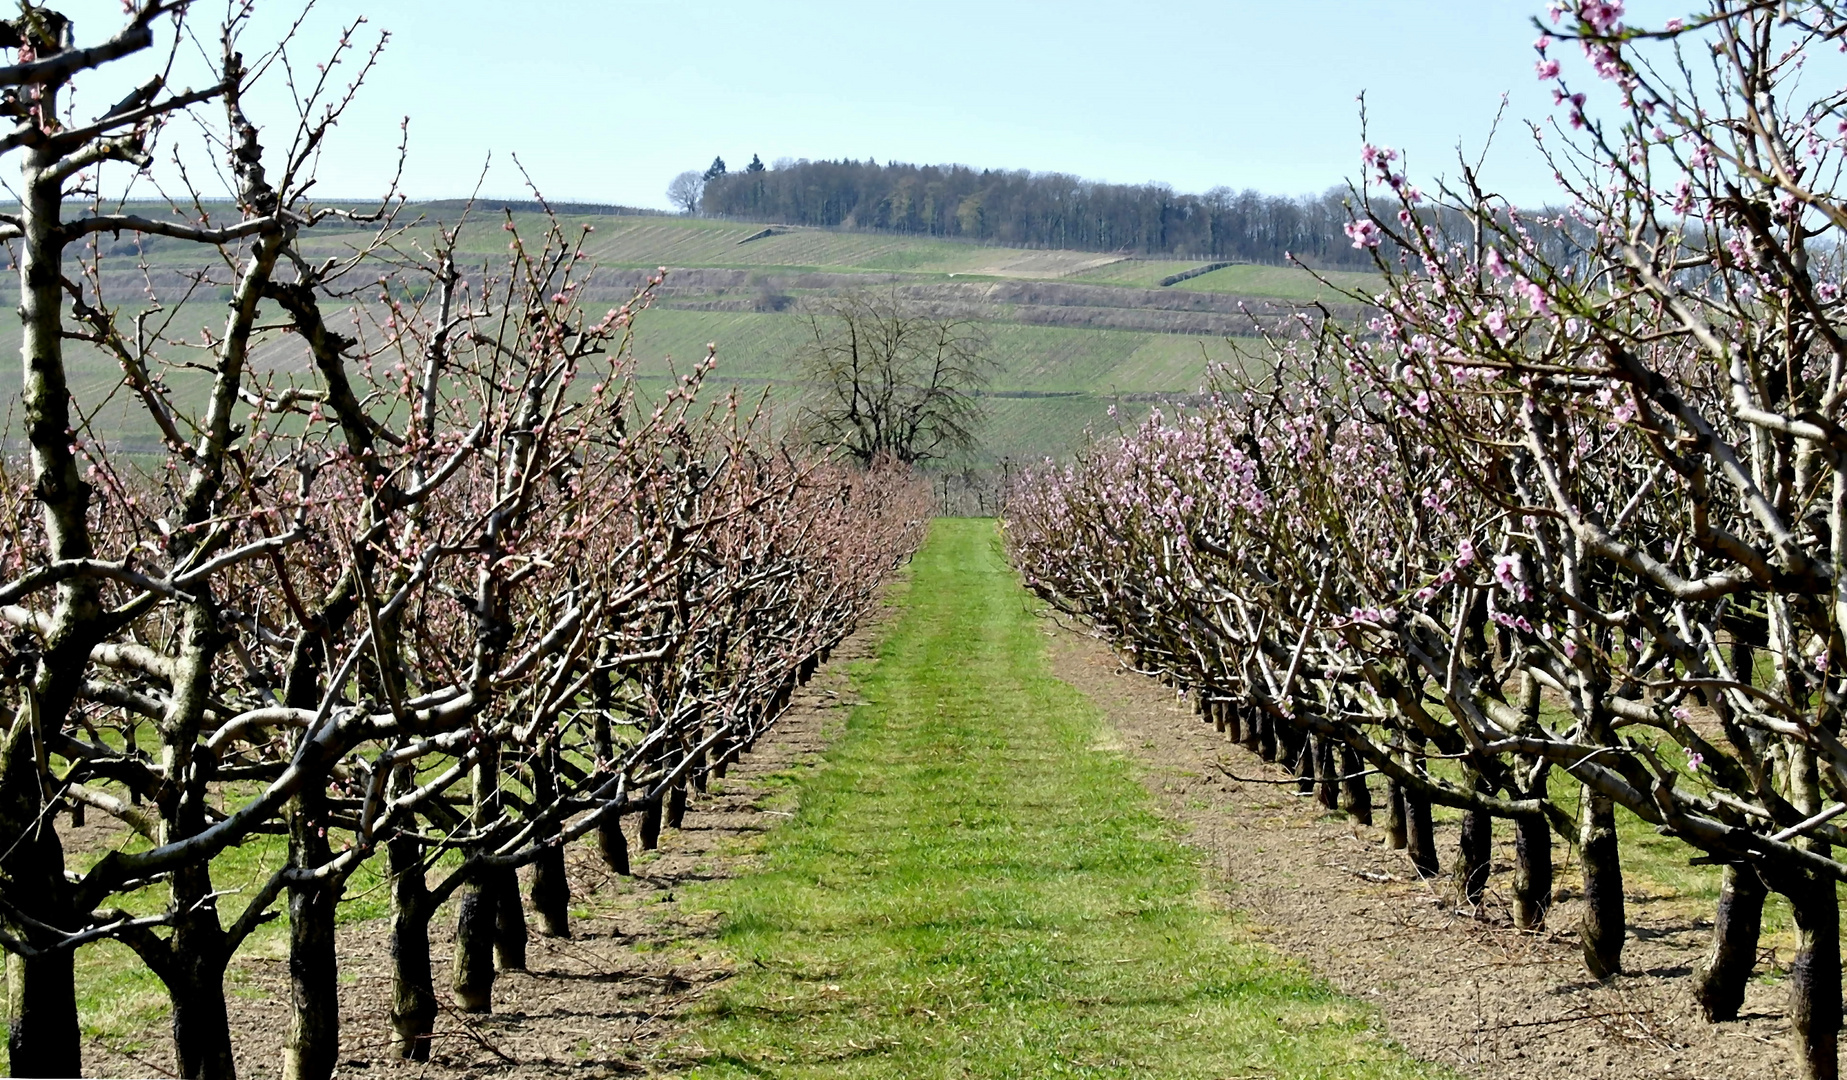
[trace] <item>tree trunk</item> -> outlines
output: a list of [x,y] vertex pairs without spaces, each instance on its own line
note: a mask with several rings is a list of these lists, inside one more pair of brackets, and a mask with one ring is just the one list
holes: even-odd
[[452,986],[457,1006],[464,1012],[482,1013],[491,1012],[492,988],[495,980],[494,951],[499,890],[490,870],[483,867],[458,889],[458,900]]
[[1300,794],[1310,795],[1314,793],[1314,768],[1313,743],[1305,734],[1291,723],[1278,722],[1279,749],[1284,755],[1283,759],[1294,771],[1297,781],[1297,789]]
[[[422,843],[414,837],[400,833],[387,842],[387,855],[392,887],[392,923],[390,946],[393,969],[392,1003],[390,1017],[393,1030],[392,1045],[399,1058],[421,1062],[428,1061],[434,1022],[438,1009],[431,970],[428,926],[432,914],[422,862]],[[409,767],[403,767],[404,775],[409,779]]]
[[1246,750],[1255,754],[1261,754],[1261,734],[1259,727],[1261,710],[1243,711],[1234,700],[1226,704],[1227,711],[1235,718],[1240,734],[1240,741]]
[[1255,720],[1258,731],[1257,745],[1256,749],[1263,761],[1273,763],[1279,760],[1280,749],[1276,735],[1276,718],[1262,708],[1255,710]]
[[1804,1080],[1838,1080],[1838,1042],[1842,1019],[1842,982],[1839,930],[1839,904],[1834,880],[1798,878],[1798,883],[1788,894],[1798,931],[1798,947],[1789,972],[1790,1001],[1789,1010]]
[[[0,747],[0,785],[5,807],[0,822],[10,818],[24,825],[13,838],[0,843],[0,867],[12,881],[7,898],[33,917],[51,925],[68,925],[64,910],[71,906],[63,878],[64,852],[41,795],[37,750],[43,742],[29,726],[33,719],[22,708]],[[11,1075],[25,1077],[77,1076],[81,1071],[81,1037],[74,988],[74,950],[65,949],[28,958],[6,954],[8,1046]],[[8,927],[19,937],[37,945],[53,945],[21,925]]]
[[[338,965],[335,942],[335,911],[340,890],[334,881],[290,885],[288,895],[291,997],[291,1021],[283,1055],[284,1080],[327,1080],[337,1064],[339,1049]],[[293,799],[288,811],[290,866],[310,870],[324,863],[331,855],[325,834],[324,791],[318,786],[309,786]]]
[[1600,981],[1621,973],[1621,957],[1626,931],[1622,873],[1620,864],[1613,805],[1610,799],[1594,794],[1587,786],[1583,792],[1583,806],[1580,835],[1580,854],[1584,886],[1583,907],[1579,925],[1582,951],[1587,971]]
[[73,949],[33,957],[5,956],[8,994],[8,1051],[12,1077],[69,1077],[81,1075],[81,1039],[75,998]]
[[669,828],[682,829],[687,808],[688,796],[686,780],[684,778],[670,788],[667,798],[666,823]]
[[613,872],[626,876],[630,874],[629,847],[621,826],[619,813],[606,813],[597,823],[597,841],[600,854]]
[[1748,982],[1754,967],[1761,928],[1762,912],[1768,890],[1756,869],[1748,865],[1726,865],[1723,872],[1722,887],[1716,910],[1710,951],[1694,973],[1695,996],[1707,1021],[1713,1023],[1737,1020]]
[[1514,818],[1515,852],[1514,885],[1514,921],[1517,928],[1524,930],[1539,930],[1544,926],[1550,905],[1554,882],[1551,829],[1545,816],[1534,814]]
[[1340,808],[1355,822],[1362,825],[1371,825],[1373,821],[1372,799],[1365,774],[1365,770],[1358,752],[1343,742],[1339,747],[1338,763],[1340,771]]
[[655,851],[658,847],[662,815],[661,799],[657,796],[646,803],[643,808],[641,820],[639,838],[643,851]]
[[[534,909],[539,919],[541,933],[548,937],[570,937],[569,918],[570,891],[565,869],[565,857],[559,825],[552,823],[539,826],[537,833],[539,851],[534,861],[530,894]],[[556,744],[548,742],[533,759],[533,789],[535,805],[542,808],[555,803],[557,796],[556,773]]]
[[177,913],[172,940],[173,968],[167,986],[171,1004],[171,1019],[178,1074],[188,1080],[234,1080],[236,1071],[223,986],[228,947],[212,895],[209,874],[205,866],[192,866],[174,872],[172,889],[174,909]]
[[1452,870],[1459,896],[1463,902],[1472,906],[1478,906],[1482,903],[1491,870],[1492,818],[1486,811],[1468,810],[1462,817],[1458,846]]
[[[1440,872],[1441,862],[1434,838],[1431,805],[1429,798],[1415,788],[1407,787],[1403,791],[1408,828],[1407,835],[1407,851],[1416,873],[1423,879],[1435,878]],[[1414,735],[1411,741],[1410,767],[1421,776],[1426,772],[1421,751],[1426,740]]]
[[539,920],[541,934],[546,937],[569,938],[571,934],[569,923],[569,907],[570,895],[565,866],[564,849],[554,837],[535,859],[530,894],[534,910]]
[[1404,850],[1409,843],[1404,791],[1398,781],[1388,777],[1386,781],[1386,798],[1387,814],[1385,828],[1385,845],[1388,850]]
[[1318,735],[1313,740],[1313,744],[1316,778],[1316,796],[1318,804],[1325,810],[1338,810],[1340,803],[1340,789],[1335,742],[1330,736]]
[[[1492,836],[1492,816],[1482,810],[1466,810],[1461,821],[1458,847],[1452,871],[1459,897],[1466,904],[1477,907],[1482,903],[1491,870]],[[1484,793],[1485,786],[1477,771],[1465,765],[1463,769],[1465,782],[1477,793]]]
[[528,933],[516,869],[509,867],[490,871],[492,886],[496,892],[494,950],[499,969],[505,971],[526,971]]

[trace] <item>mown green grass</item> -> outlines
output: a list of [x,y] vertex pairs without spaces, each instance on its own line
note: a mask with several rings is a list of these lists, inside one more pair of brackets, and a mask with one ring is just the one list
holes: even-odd
[[1335,287],[1332,291],[1312,273],[1299,267],[1240,264],[1214,271],[1176,284],[1173,288],[1301,300],[1340,300],[1339,290],[1377,291],[1383,284],[1377,274],[1348,271],[1320,271],[1319,276]]
[[690,1076],[861,1077],[1385,1077],[1441,1075],[1387,1044],[1370,1009],[1335,994],[1296,965],[1248,939],[1207,893],[1196,858],[1155,814],[1125,759],[1108,745],[1097,708],[1046,670],[1041,632],[986,520],[939,520],[916,562],[902,620],[856,684],[864,699],[824,766],[801,783],[799,813],[769,838],[761,871],[689,892],[689,904],[722,914],[721,944],[736,958],[739,974],[701,1000],[676,1051],[690,1059]]

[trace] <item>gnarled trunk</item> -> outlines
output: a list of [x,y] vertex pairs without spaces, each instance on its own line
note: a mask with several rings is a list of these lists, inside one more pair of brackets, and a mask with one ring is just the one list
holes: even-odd
[[528,933],[516,870],[508,866],[490,871],[496,895],[494,948],[497,965],[503,971],[526,971]]
[[[331,1076],[339,1058],[339,1035],[338,965],[335,940],[335,912],[340,892],[339,883],[329,880],[290,884],[288,898],[291,998],[291,1021],[283,1056],[284,1080],[323,1080]],[[323,789],[312,785],[294,798],[288,812],[291,867],[311,870],[327,861],[331,854],[325,833],[326,812]]]
[[[434,1022],[438,1009],[430,963],[429,921],[433,913],[422,863],[423,847],[417,837],[400,832],[387,842],[387,855],[392,888],[390,948],[393,968],[391,1016],[393,1050],[401,1058],[417,1061],[428,1061]],[[401,769],[407,784],[415,784],[407,765]]]
[[643,807],[639,835],[640,845],[645,852],[658,849],[662,815],[661,800],[658,796],[648,801]]
[[1515,852],[1514,881],[1514,921],[1517,928],[1524,930],[1537,930],[1543,927],[1550,907],[1554,881],[1554,872],[1551,828],[1543,814],[1517,816],[1514,820]]
[[1842,1020],[1841,995],[1842,986],[1838,896],[1833,879],[1803,879],[1787,893],[1797,927],[1799,944],[1789,972],[1790,1014],[1803,1080],[1838,1080],[1838,1043]]
[[1355,749],[1343,742],[1339,748],[1340,791],[1339,806],[1354,822],[1364,825],[1372,825],[1373,817],[1372,799],[1361,758]]
[[1334,740],[1327,735],[1319,735],[1313,738],[1313,754],[1316,777],[1315,792],[1317,801],[1324,810],[1335,810],[1339,808],[1339,774]]
[[176,916],[172,938],[172,964],[166,982],[172,1009],[171,1024],[179,1075],[190,1080],[235,1080],[236,1071],[223,983],[228,957],[226,937],[219,920],[208,871],[202,865],[175,871],[173,893]]
[[620,815],[612,812],[604,815],[597,823],[597,840],[600,853],[612,871],[625,876],[631,874],[628,842],[620,824]]
[[1721,892],[1716,909],[1710,951],[1694,973],[1695,996],[1703,1014],[1710,1023],[1737,1020],[1755,962],[1761,928],[1762,913],[1768,890],[1754,866],[1731,864],[1724,867]]
[[1408,846],[1409,837],[1404,790],[1396,779],[1388,777],[1386,781],[1386,801],[1387,813],[1385,827],[1385,846],[1390,850],[1403,850]]
[[1587,786],[1584,790],[1580,834],[1580,856],[1584,887],[1582,911],[1579,925],[1582,953],[1587,970],[1594,978],[1607,979],[1621,972],[1621,957],[1626,934],[1625,904],[1613,805],[1609,798],[1594,794]]
[[458,897],[452,984],[457,1007],[467,1013],[491,1012],[492,988],[495,980],[494,947],[497,934],[497,910],[500,891],[489,870],[484,867],[458,888]]
[[73,951],[67,949],[30,958],[6,955],[8,1044],[12,1077],[65,1077],[81,1075],[81,1038],[75,997]]

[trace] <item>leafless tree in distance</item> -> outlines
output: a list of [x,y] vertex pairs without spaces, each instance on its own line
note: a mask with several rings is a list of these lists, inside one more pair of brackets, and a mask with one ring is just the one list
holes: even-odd
[[857,461],[865,464],[885,455],[909,465],[967,457],[976,449],[985,410],[980,396],[990,369],[987,335],[975,321],[933,314],[908,306],[894,293],[856,293],[831,302],[823,312],[810,315],[810,336],[799,355],[800,370],[811,389],[803,420],[816,444],[840,449]]

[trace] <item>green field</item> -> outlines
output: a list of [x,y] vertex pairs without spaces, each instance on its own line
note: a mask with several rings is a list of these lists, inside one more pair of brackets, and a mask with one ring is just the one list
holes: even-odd
[[[791,229],[743,243],[765,225],[666,216],[579,215],[560,219],[567,232],[583,234],[597,265],[626,273],[638,268],[743,270],[750,284],[707,287],[695,276],[669,274],[669,289],[636,323],[635,352],[646,390],[702,359],[709,341],[719,348],[718,386],[735,385],[749,397],[770,390],[778,417],[794,416],[803,389],[793,359],[808,331],[808,317],[798,312],[863,279],[868,286],[970,284],[975,296],[985,295],[983,282],[1020,279],[1122,287],[1120,300],[1086,291],[1065,312],[1077,311],[1073,326],[1020,322],[1010,303],[990,303],[976,315],[992,344],[989,423],[975,464],[1061,456],[1076,448],[1086,430],[1107,427],[1112,403],[1121,422],[1134,422],[1154,404],[1201,391],[1211,364],[1232,362],[1235,348],[1217,336],[1101,328],[1123,323],[1110,313],[1134,307],[1165,276],[1199,265],[1197,261],[1128,259],[1107,253],[1027,250],[924,237],[842,230]],[[66,348],[73,393],[89,437],[144,452],[158,448],[156,428],[124,390],[115,360],[73,340]],[[163,238],[103,240],[109,297],[128,310],[142,293],[140,262],[165,283],[163,297],[172,306],[179,275],[205,269],[210,250]],[[1192,279],[1173,288],[1235,294],[1267,303],[1310,301],[1322,287],[1299,268],[1234,266]],[[459,249],[476,278],[505,258],[504,213],[480,208]],[[227,289],[215,279],[180,307],[165,338],[197,342],[201,328],[222,322]],[[301,240],[304,255],[318,260],[348,253],[372,240],[372,230],[346,227],[313,230]],[[436,222],[457,220],[459,209],[408,207],[394,247],[402,254],[427,245]],[[196,400],[206,383],[185,349],[169,343],[166,352],[182,363],[167,372],[168,386],[180,401]],[[300,365],[298,344],[281,338],[256,368],[284,373]],[[779,289],[796,300],[793,311],[747,311],[753,288]],[[19,423],[16,380],[0,391],[0,421],[16,446]],[[585,293],[592,308],[625,294],[619,278]],[[535,213],[518,212],[513,221],[537,245],[546,221]],[[0,352],[17,355],[19,328],[11,321],[0,330]],[[1340,286],[1364,285],[1367,275],[1335,274]],[[1245,338],[1235,347],[1262,353],[1262,342]],[[0,299],[15,292],[4,282]]]
[[1043,632],[987,520],[939,519],[917,560],[900,623],[856,684],[864,698],[823,767],[801,783],[797,816],[770,836],[759,872],[690,889],[689,904],[721,915],[720,941],[737,960],[737,975],[695,1003],[680,1051],[694,1077],[1426,1077],[1446,1074],[1410,1060],[1383,1037],[1372,1007],[1337,995],[1302,967],[1254,941],[1206,890],[1197,854],[1178,844],[1120,753],[1107,747],[1097,709],[1046,669]]

